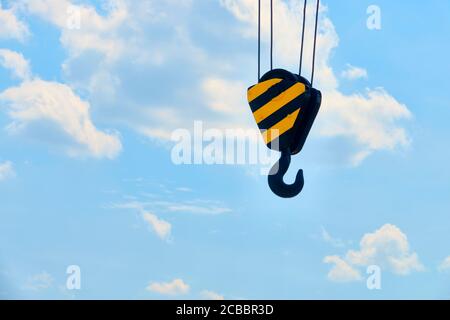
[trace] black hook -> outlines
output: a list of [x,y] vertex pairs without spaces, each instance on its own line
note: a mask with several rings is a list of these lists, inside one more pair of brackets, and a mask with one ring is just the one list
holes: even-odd
[[291,160],[291,154],[289,150],[283,150],[281,153],[281,158],[274,166],[271,170],[268,177],[268,183],[270,188],[274,193],[280,197],[285,198],[292,198],[300,194],[304,186],[304,181],[303,170],[299,170],[294,183],[290,185],[286,184],[283,179],[289,168]]

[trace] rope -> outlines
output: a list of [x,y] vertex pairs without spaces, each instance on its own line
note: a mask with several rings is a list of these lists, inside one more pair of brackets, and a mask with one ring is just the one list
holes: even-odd
[[[258,0],[258,82],[261,78],[261,0]],[[273,46],[274,41],[273,33],[274,35],[273,28],[273,0],[271,0],[270,3],[270,57],[270,67],[272,71],[273,69]]]
[[316,50],[317,41],[318,25],[319,12],[320,4],[320,0],[317,0],[316,16],[315,21],[315,30],[314,39],[313,58],[312,66],[311,81],[311,86],[313,86],[315,71]]
[[304,46],[305,28],[306,16],[307,4],[307,0],[304,1],[303,14],[302,32],[301,45],[300,57],[299,70],[299,75],[303,74],[302,73],[302,68],[303,54]]
[[261,0],[258,0],[258,82],[260,81],[261,77]]
[[[311,85],[313,85],[315,73],[316,56],[317,44],[318,28],[318,24],[320,4],[320,0],[317,0],[316,9],[315,24],[315,28],[313,48],[312,70],[311,73]],[[307,4],[307,0],[304,0],[302,30],[300,58],[299,69],[299,75],[303,74],[302,73],[302,64],[303,60],[305,36]],[[258,0],[258,82],[261,78],[261,0]],[[271,0],[270,3],[270,54],[270,67],[273,71],[273,49],[274,45],[273,28],[273,0]]]
[[271,0],[270,3],[270,9],[271,11],[270,15],[271,22],[270,20],[271,28],[271,39],[270,56],[270,62],[271,70],[273,70],[273,0]]

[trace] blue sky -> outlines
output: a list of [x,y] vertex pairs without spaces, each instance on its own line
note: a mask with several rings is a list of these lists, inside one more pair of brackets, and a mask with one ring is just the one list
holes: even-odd
[[[206,128],[256,128],[245,99],[247,87],[254,84],[256,75],[255,0],[127,1],[1,0],[0,23],[5,26],[0,34],[0,298],[77,299],[116,298],[135,299],[349,299],[450,298],[450,181],[448,138],[450,109],[448,85],[449,63],[450,3],[442,0],[402,3],[390,1],[322,1],[316,86],[324,93],[324,104],[303,152],[292,161],[288,179],[293,178],[297,168],[304,168],[306,184],[302,195],[289,201],[274,197],[257,165],[174,165],[171,155],[171,133],[178,128],[193,129],[195,119],[202,121]],[[275,65],[296,71],[301,0],[276,0],[275,5]],[[366,268],[371,265],[381,266],[382,290],[368,290]],[[77,264],[81,270],[81,290],[66,289],[66,268]],[[367,8],[375,3],[381,12],[381,30],[367,29]],[[268,37],[267,24],[262,31],[265,41]]]

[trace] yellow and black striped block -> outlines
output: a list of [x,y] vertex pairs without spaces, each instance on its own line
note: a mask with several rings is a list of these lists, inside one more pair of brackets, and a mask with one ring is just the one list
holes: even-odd
[[292,139],[298,126],[299,118],[301,115],[301,110],[307,103],[310,95],[306,86],[302,83],[288,79],[273,78],[269,80],[261,82],[253,86],[248,89],[248,101],[257,124],[262,134],[264,141],[269,148],[279,151],[289,148]]

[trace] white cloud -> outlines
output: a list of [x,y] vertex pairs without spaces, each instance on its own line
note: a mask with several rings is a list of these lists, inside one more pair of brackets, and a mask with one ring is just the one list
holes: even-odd
[[335,264],[329,275],[330,279],[336,281],[341,278],[346,279],[344,275],[348,275],[350,279],[355,279],[355,272],[358,267],[366,267],[372,265],[378,265],[384,270],[390,271],[395,274],[404,276],[416,271],[423,271],[424,267],[418,257],[417,253],[411,251],[407,237],[399,228],[391,224],[386,224],[374,232],[365,234],[360,241],[360,246],[359,250],[349,250],[346,254],[344,258],[337,256],[327,256],[323,262]]
[[[100,65],[100,69],[94,68],[93,73],[106,71],[103,67],[110,66],[120,59],[133,62],[160,66],[161,64],[166,63],[171,56],[180,54],[189,56],[201,54],[197,47],[193,46],[188,36],[183,30],[182,21],[174,16],[183,10],[190,8],[192,0],[176,1],[172,0],[156,1],[110,0],[102,1],[102,7],[106,13],[99,13],[94,5],[73,0],[19,0],[25,13],[35,15],[57,27],[61,33],[60,40],[62,44],[69,52],[69,57],[64,66],[69,70],[74,59],[78,58],[86,52],[98,52],[106,58]],[[169,26],[176,34],[176,40],[165,36],[161,37],[160,30],[154,31],[148,27]],[[79,18],[80,24],[79,29],[68,26],[73,17]],[[154,42],[152,38],[157,38]]]
[[183,295],[189,293],[190,289],[189,285],[186,284],[183,280],[179,279],[174,279],[173,281],[165,283],[163,282],[155,282],[150,284],[147,288],[148,291],[150,291],[163,295],[171,295],[169,296]]
[[164,220],[160,219],[155,215],[149,212],[143,212],[142,215],[143,219],[150,225],[152,229],[161,239],[165,240],[169,238],[171,233],[171,224]]
[[[7,128],[8,132],[12,134],[23,134],[36,140],[61,148],[68,154],[75,157],[114,158],[120,153],[122,147],[118,134],[104,132],[97,129],[91,120],[89,103],[77,96],[70,87],[64,84],[44,81],[37,79],[31,81],[31,73],[28,62],[19,54],[3,49],[0,53],[0,64],[12,70],[18,78],[26,81],[18,87],[8,89],[0,94],[0,102],[5,102],[8,106],[8,113],[13,121]],[[126,11],[120,0],[107,2],[110,8],[108,17],[103,17],[97,13],[94,7],[83,5],[74,5],[70,0],[24,0],[16,3],[13,10],[21,10],[28,14],[35,14],[56,25],[61,29],[61,42],[69,51],[71,57],[76,56],[81,51],[99,51],[108,59],[113,59],[120,51],[116,44],[115,39],[111,39],[107,36],[125,19]],[[78,13],[80,18],[80,28],[71,28],[68,22],[76,22]]]
[[239,81],[231,81],[215,77],[211,77],[203,80],[202,87],[204,93],[205,99],[208,103],[209,108],[214,111],[219,113],[231,115],[241,114],[248,114],[248,109],[241,107],[247,104],[245,93],[248,87],[243,83]]
[[[339,91],[339,82],[330,64],[330,57],[339,44],[339,38],[332,22],[327,15],[327,10],[326,6],[321,6],[321,12],[316,69],[316,85],[323,93],[322,109],[317,122],[317,132],[321,135],[327,137],[344,137],[355,143],[357,147],[349,159],[354,165],[358,164],[374,151],[383,150],[392,150],[397,147],[406,147],[410,141],[405,130],[401,125],[399,121],[411,118],[411,114],[407,107],[399,102],[384,89],[367,89],[366,93],[345,94]],[[299,38],[300,27],[299,14],[303,1],[291,0],[277,3],[275,10],[277,27],[275,28],[276,50],[277,59],[283,64],[291,66],[297,64],[299,48]],[[222,4],[240,21],[244,24],[242,31],[243,37],[255,37],[257,18],[257,2],[250,0],[221,0]],[[309,32],[305,40],[306,64],[304,70],[307,75],[310,71],[310,66],[312,47],[312,32]],[[308,10],[309,14],[307,26],[307,30],[313,30],[313,25],[315,9],[312,4]],[[347,74],[354,77],[364,75],[363,69],[353,69]],[[269,24],[265,23],[262,30],[264,39],[269,39]],[[269,21],[268,10],[264,11],[262,21]]]
[[[61,30],[61,42],[65,48],[69,50],[71,56],[77,56],[84,51],[91,50],[102,53],[108,59],[117,59],[122,53],[125,47],[121,38],[117,36],[115,31],[128,19],[128,14],[124,2],[120,0],[112,0],[108,1],[109,12],[105,17],[97,13],[93,6],[83,5],[77,5],[68,0],[21,0],[27,13],[36,15],[52,23]],[[77,23],[79,18],[79,28],[69,24]]]
[[[61,31],[61,43],[68,51],[68,57],[62,66],[65,75],[73,87],[89,92],[93,101],[100,102],[94,105],[107,106],[107,112],[102,113],[108,120],[127,125],[145,136],[165,140],[170,140],[172,130],[191,124],[202,115],[202,119],[215,122],[209,123],[211,127],[226,127],[229,123],[237,127],[248,118],[235,114],[238,109],[241,115],[248,110],[240,107],[245,101],[245,87],[241,81],[237,86],[234,82],[218,83],[222,80],[207,77],[181,83],[171,69],[179,63],[185,74],[215,70],[225,69],[226,64],[216,58],[212,59],[191,39],[190,31],[186,24],[185,10],[189,10],[193,1],[176,1],[142,2],[123,0],[109,0],[110,8],[105,15],[100,15],[92,5],[76,5],[80,9],[81,21],[81,30],[67,29],[67,9],[73,2],[66,0],[22,0],[26,13],[35,15],[55,25]],[[172,73],[173,79],[170,86],[170,92],[165,97],[166,101],[183,94],[205,95],[209,97],[218,85],[228,85],[221,88],[223,97],[224,90],[231,89],[238,102],[233,113],[220,102],[221,96],[206,105],[203,101],[194,107],[195,99],[183,99],[183,106],[168,105],[164,102],[156,101],[155,96],[169,88],[165,82],[158,83],[152,82],[159,77],[169,77]],[[143,83],[148,82],[153,84],[143,92],[139,92],[141,86],[128,86],[131,78],[140,79]],[[123,103],[127,104],[127,112],[123,112]],[[221,112],[214,108],[224,108]],[[121,100],[121,106],[116,102]],[[140,99],[143,94],[146,98]],[[146,77],[142,78],[145,71]],[[208,114],[207,119],[203,117]]]
[[361,240],[360,245],[360,250],[349,250],[346,256],[348,261],[355,265],[366,266],[375,264],[391,271],[396,274],[403,275],[407,275],[414,271],[422,271],[424,268],[419,259],[417,253],[410,251],[409,243],[406,235],[397,227],[391,224],[387,224],[372,233],[365,234]]
[[31,276],[28,278],[25,284],[25,289],[35,291],[39,291],[44,290],[50,288],[53,284],[54,280],[52,276],[48,273],[46,272],[42,272],[42,273]]
[[[183,2],[180,6],[178,1],[142,2],[123,0],[109,0],[110,8],[104,15],[99,14],[93,6],[79,5],[81,20],[81,30],[67,29],[67,9],[72,3],[67,0],[26,0],[24,5],[27,13],[36,15],[54,24],[61,32],[61,41],[69,54],[63,66],[64,74],[73,87],[89,92],[91,101],[97,106],[104,106],[97,112],[109,121],[127,125],[145,136],[170,141],[171,133],[176,128],[191,128],[194,120],[201,119],[210,127],[221,129],[228,128],[255,128],[245,100],[245,92],[254,76],[254,69],[249,67],[249,53],[239,48],[223,57],[200,43],[202,37],[191,38],[191,23],[186,17],[192,1]],[[339,80],[329,61],[340,40],[332,22],[327,15],[327,8],[322,5],[318,44],[316,83],[324,94],[323,105],[313,133],[326,138],[342,137],[353,146],[347,159],[356,166],[374,152],[408,146],[410,140],[401,122],[412,118],[408,108],[389,94],[386,89],[378,88],[347,94],[342,93],[339,88]],[[275,34],[276,42],[275,51],[277,66],[295,70],[299,51],[300,13],[303,0],[278,1],[275,7],[276,23]],[[243,40],[254,41],[257,17],[256,2],[252,0],[221,0],[220,2],[240,23],[238,27]],[[306,38],[304,71],[307,75],[310,71],[313,32],[308,32]],[[310,5],[307,25],[309,31],[313,30],[314,5]],[[212,21],[206,35],[212,36],[222,26]],[[269,24],[265,23],[262,31],[264,42],[269,38]],[[151,83],[150,87],[138,85],[130,86],[130,78],[140,83]],[[263,21],[269,21],[268,10],[263,10]],[[354,76],[362,73],[349,68],[349,75]],[[164,81],[154,81],[159,78],[170,79],[170,86]],[[235,25],[226,32],[236,32]],[[183,70],[183,76],[179,78],[179,70]],[[124,113],[123,103],[128,107]]]
[[324,263],[330,264],[334,264],[334,265],[329,272],[327,276],[331,281],[336,282],[350,282],[363,280],[359,270],[350,265],[347,261],[338,256],[328,256],[324,258]]
[[330,235],[328,231],[322,226],[321,230],[321,234],[322,240],[331,245],[338,248],[345,247],[346,244],[342,239],[336,238]]
[[[8,89],[0,94],[0,101],[6,105],[8,113],[12,121],[7,127],[7,131],[11,134],[23,134],[28,133],[32,138],[60,146],[71,156],[91,156],[97,158],[113,158],[117,156],[122,148],[120,140],[116,134],[106,133],[97,129],[92,122],[90,115],[90,105],[75,94],[69,86],[63,84],[36,79],[36,80],[24,82],[20,86]],[[55,138],[55,134],[46,134],[42,128],[48,129],[55,126],[61,133],[60,137],[61,141]]]
[[440,272],[446,272],[450,271],[450,256],[445,259],[444,260],[439,266],[438,269]]
[[3,9],[0,1],[0,39],[16,39],[22,41],[29,35],[29,32],[27,26],[17,18],[16,13],[14,7],[10,9]]
[[[204,215],[217,215],[231,213],[233,210],[220,201],[204,200],[199,199],[182,201],[174,201],[158,200],[159,196],[151,201],[136,201],[138,200],[125,203],[112,205],[116,208],[135,209],[143,212],[146,207],[156,211],[172,212],[177,213],[186,213]],[[172,193],[168,189],[168,194]]]
[[342,72],[341,76],[346,79],[349,80],[363,79],[367,79],[368,77],[368,73],[366,69],[353,66],[349,64],[347,65],[347,69]]
[[230,208],[223,206],[214,204],[215,202],[193,201],[195,202],[179,203],[168,203],[170,202],[165,203],[165,209],[172,212],[179,212],[196,214],[213,215],[218,215],[233,212]]
[[411,142],[404,128],[398,126],[396,121],[399,119],[407,119],[411,118],[411,114],[405,106],[399,103],[383,89],[379,88],[372,90],[367,90],[366,94],[355,94],[346,96],[340,92],[336,90],[328,92],[324,95],[323,100],[324,106],[328,109],[321,115],[321,119],[319,123],[318,130],[322,136],[329,137],[343,136],[351,139],[359,145],[359,150],[351,156],[351,161],[354,165],[358,165],[362,160],[373,152],[379,150],[392,150],[399,146],[406,146]]
[[[202,101],[193,107],[191,104],[189,109],[171,106],[158,107],[154,106],[149,106],[142,115],[141,119],[135,121],[144,122],[134,127],[142,134],[149,137],[169,141],[171,140],[172,133],[175,129],[184,128],[189,129],[193,127],[194,121],[201,119],[205,130],[211,128],[224,131],[230,129],[253,129],[251,114],[247,106],[246,95],[247,86],[241,81],[235,81],[214,76],[206,75],[201,79],[199,85],[194,81],[182,85],[187,87],[181,90],[192,91],[191,95],[198,95]],[[189,89],[190,85],[194,87]]]
[[31,78],[31,72],[29,64],[29,61],[26,60],[22,54],[6,49],[0,49],[0,66],[12,71],[13,75],[19,79],[23,80],[27,80]]
[[[117,203],[106,206],[109,208],[116,209],[127,209],[136,211],[148,224],[153,232],[160,238],[164,240],[170,241],[172,233],[172,225],[159,217],[159,213],[170,214],[180,213],[215,216],[232,212],[233,210],[219,201],[198,199],[182,201],[171,201],[174,194],[172,190],[163,185],[158,184],[157,188],[159,192],[155,190],[155,193],[150,193],[147,187],[144,196],[144,201],[141,197],[129,196],[125,196],[126,201],[122,203]],[[181,188],[175,188],[174,191],[190,193],[194,191],[188,188],[183,187]],[[143,182],[140,178],[138,182]],[[151,184],[144,184],[147,186]]]
[[224,296],[212,291],[207,290],[203,290],[201,293],[201,295],[202,299],[209,300],[225,300]]
[[132,197],[133,201],[125,203],[119,204],[113,204],[111,207],[114,209],[129,209],[136,210],[142,217],[145,222],[149,225],[151,229],[160,239],[165,240],[169,240],[171,236],[172,227],[170,223],[160,218],[155,214],[145,209],[148,204],[140,201],[135,200],[135,197]]
[[14,177],[16,175],[14,170],[13,165],[10,161],[5,161],[7,162],[0,163],[0,182]]

